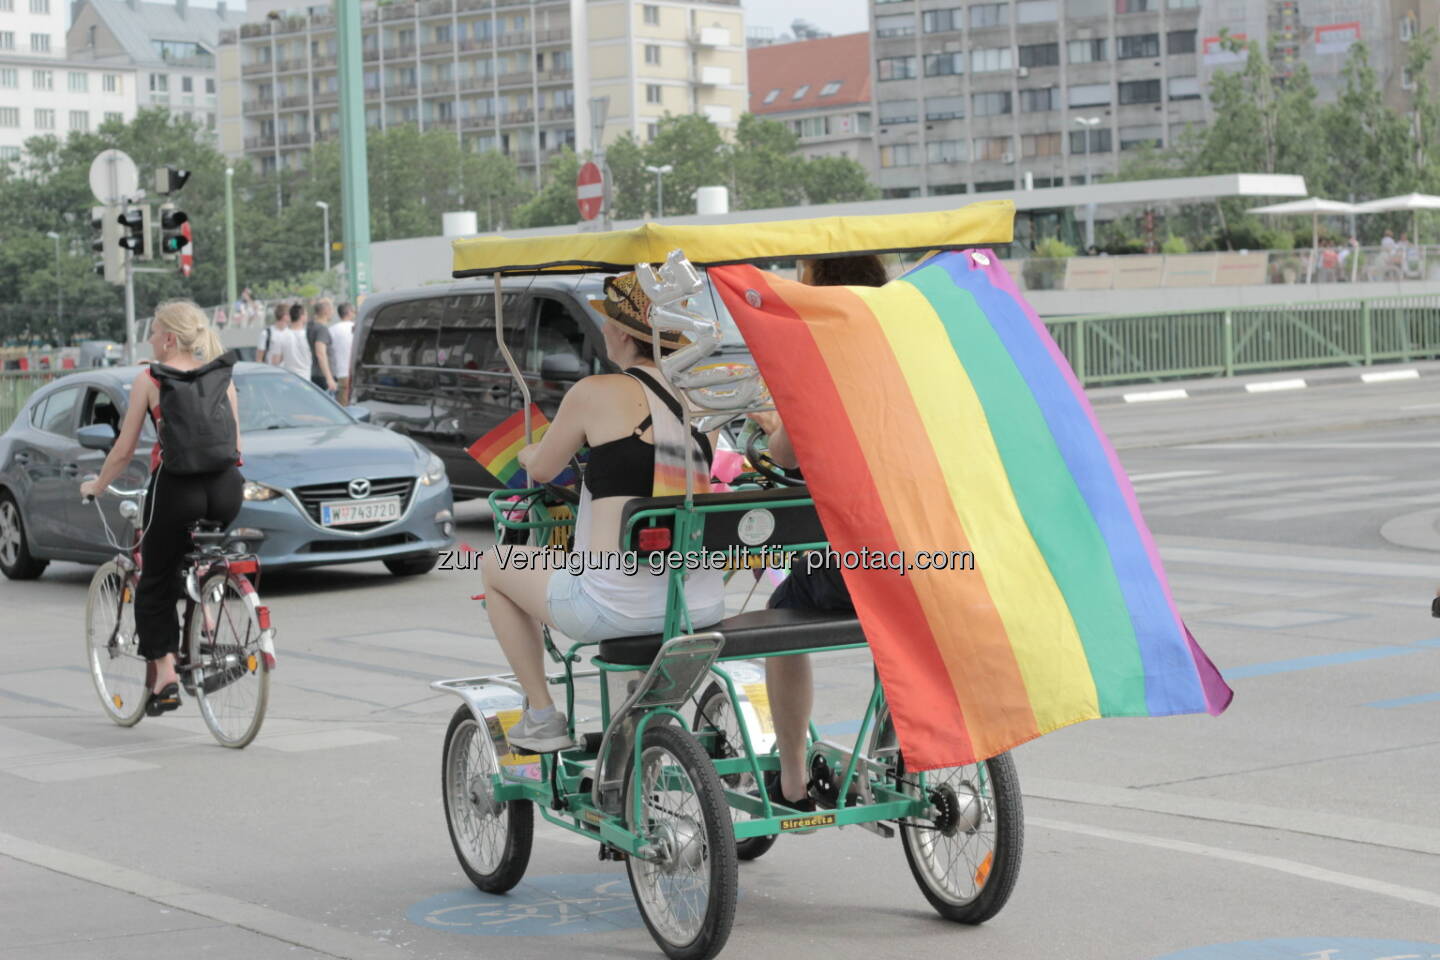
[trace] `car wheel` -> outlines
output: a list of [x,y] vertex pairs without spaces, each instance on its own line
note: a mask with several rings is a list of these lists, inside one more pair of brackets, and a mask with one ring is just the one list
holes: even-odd
[[431,553],[416,557],[407,557],[384,559],[383,562],[389,571],[396,576],[413,576],[427,573],[435,567],[438,561],[438,553]]
[[25,580],[37,578],[48,565],[49,561],[35,558],[30,552],[22,518],[17,503],[8,491],[0,491],[0,570],[9,580]]

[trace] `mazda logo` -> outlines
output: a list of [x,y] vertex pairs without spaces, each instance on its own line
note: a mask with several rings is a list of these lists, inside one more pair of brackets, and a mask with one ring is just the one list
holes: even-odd
[[348,485],[348,492],[351,497],[355,499],[362,499],[368,496],[371,490],[371,484],[369,480],[365,478],[355,478],[350,481]]

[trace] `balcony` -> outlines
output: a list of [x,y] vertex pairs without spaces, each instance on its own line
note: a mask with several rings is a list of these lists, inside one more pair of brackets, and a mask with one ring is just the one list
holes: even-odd
[[507,113],[501,115],[501,125],[511,125],[528,124],[533,122],[535,115],[533,110],[524,110]]
[[381,18],[386,21],[415,18],[416,10],[416,5],[413,1],[388,5],[380,8]]
[[305,131],[293,132],[282,135],[280,139],[280,144],[285,147],[305,145],[309,145],[312,141],[310,131],[306,130]]
[[325,12],[312,15],[310,22],[311,31],[321,31],[335,28],[335,19],[332,13]]
[[416,97],[418,91],[416,85],[394,85],[385,87],[383,91],[383,95],[385,99],[399,99],[412,98]]
[[512,151],[507,155],[519,166],[533,166],[536,161],[536,153],[533,151]]
[[362,52],[364,61],[373,61],[378,59],[380,55],[379,49],[374,47],[365,47]]
[[454,12],[455,4],[454,0],[426,0],[421,5],[420,15],[424,17],[447,16]]
[[527,46],[531,44],[532,34],[528,31],[511,31],[498,34],[496,38],[497,44],[500,48]]
[[304,59],[297,59],[295,60],[285,60],[279,61],[276,65],[276,73],[298,72],[305,70],[307,65]]
[[503,87],[512,86],[528,86],[532,84],[533,73],[526,71],[499,75],[498,80],[499,86]]
[[454,78],[447,78],[442,80],[432,80],[424,83],[422,87],[423,92],[428,95],[435,94],[453,94],[455,90]]
[[333,68],[337,62],[337,56],[329,54],[322,54],[312,57],[311,64],[313,69],[320,69]]
[[337,139],[339,135],[339,128],[331,128],[316,132],[314,140],[318,143],[325,141]]
[[243,65],[242,69],[242,73],[246,75],[272,72],[273,64],[269,61],[261,61],[259,62],[248,62]]
[[491,9],[493,5],[492,0],[458,0],[458,11],[463,12],[478,11]]
[[528,5],[529,0],[495,0],[495,7],[507,7]]
[[238,42],[239,34],[237,30],[233,28],[229,28],[220,30],[219,39],[219,45],[232,45]]
[[421,55],[425,57],[436,56],[449,56],[453,54],[454,48],[454,44],[450,41],[428,43],[421,46]]
[[416,54],[417,48],[414,44],[395,44],[384,48],[384,57],[386,60],[399,59],[407,59],[414,58]]
[[535,41],[537,45],[544,44],[570,43],[572,32],[569,28],[558,28],[556,29],[535,32]]
[[484,130],[493,129],[496,123],[496,114],[484,114],[482,115],[475,115],[462,118],[461,125],[462,130]]
[[307,106],[309,102],[309,97],[305,94],[299,94],[280,98],[279,105],[281,109],[290,109]]
[[573,70],[566,69],[548,71],[539,74],[539,83],[569,83],[573,81]]
[[460,40],[458,46],[459,50],[463,52],[482,51],[489,51],[493,49],[493,43],[489,37],[479,40],[467,37]]
[[330,104],[338,102],[339,93],[336,91],[327,90],[316,92],[314,96],[314,102],[317,104]]
[[261,112],[269,112],[274,110],[275,104],[273,99],[254,99],[256,100],[245,101],[242,106],[242,114],[251,114]]
[[475,91],[479,90],[490,91],[494,86],[494,76],[488,75],[479,75],[465,76],[461,77],[459,86],[461,91]]
[[691,81],[696,84],[708,86],[713,85],[728,85],[731,81],[731,71],[728,67],[705,66],[692,69]]
[[262,37],[270,36],[270,26],[268,22],[262,22],[260,23],[253,23],[241,24],[239,34],[241,40]]
[[278,34],[294,33],[303,31],[306,27],[307,23],[306,18],[293,16],[276,21],[272,21],[275,23],[274,32]]
[[370,25],[377,24],[380,20],[380,10],[377,8],[373,9],[362,10],[361,19],[362,25]]
[[692,35],[692,43],[698,46],[713,47],[730,45],[730,33],[722,27],[704,27]]
[[575,115],[575,111],[573,107],[557,107],[544,110],[541,115],[542,122],[552,122],[573,121]]
[[250,150],[274,148],[275,143],[275,139],[273,135],[261,135],[261,136],[246,138],[245,143],[245,149]]

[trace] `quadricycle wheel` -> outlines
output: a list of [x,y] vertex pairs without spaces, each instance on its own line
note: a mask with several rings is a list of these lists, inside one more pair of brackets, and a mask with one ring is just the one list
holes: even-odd
[[257,597],[240,574],[217,572],[206,577],[198,588],[201,601],[190,610],[186,627],[187,658],[190,672],[185,675],[186,686],[197,698],[202,717],[216,741],[229,748],[244,748],[255,738],[263,722],[268,702],[270,666],[261,647],[261,631]]
[[920,773],[908,774],[895,740],[893,722],[887,717],[876,738],[877,753],[893,757],[899,789],[914,796],[925,795],[931,806],[930,818],[900,820],[902,843],[912,874],[929,902],[942,917],[959,923],[980,924],[992,918],[1006,905],[1018,878],[1023,846],[1023,820],[1020,789],[1014,759],[1007,753],[976,764],[925,771],[923,792]]
[[534,809],[530,800],[494,801],[491,778],[501,770],[491,730],[477,721],[468,704],[459,706],[446,732],[442,768],[442,791],[449,834],[462,869],[477,888],[488,893],[504,893],[520,882],[528,866],[533,843]]
[[[744,756],[744,742],[733,706],[727,691],[719,682],[712,682],[700,696],[692,729],[698,734],[713,733],[714,739],[710,754],[713,759],[727,759]],[[768,851],[776,843],[777,835],[767,835],[736,840],[736,851],[739,860],[754,860]],[[728,774],[719,778],[726,788],[737,792],[758,794],[760,789],[751,773]],[[735,809],[731,808],[732,819],[737,815]],[[750,814],[740,814],[746,819],[752,819]]]
[[135,725],[141,719],[148,696],[146,687],[147,663],[140,654],[134,616],[136,577],[112,560],[102,565],[93,576],[87,597],[85,646],[87,663],[99,698],[108,716],[117,724],[127,727]]
[[694,737],[679,726],[657,722],[645,728],[638,772],[631,768],[626,777],[625,813],[628,821],[632,816],[636,788],[640,789],[640,820],[628,826],[650,846],[645,856],[630,856],[625,860],[633,892],[647,928],[664,953],[673,960],[707,960],[721,952],[731,931],[738,889],[738,869],[733,826],[718,775],[711,761]]

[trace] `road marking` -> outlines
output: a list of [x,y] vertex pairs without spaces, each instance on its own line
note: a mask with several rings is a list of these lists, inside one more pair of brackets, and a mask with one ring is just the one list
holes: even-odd
[[1416,379],[1420,377],[1419,370],[1411,368],[1400,370],[1371,372],[1362,375],[1361,380],[1366,383],[1393,381]]
[[1409,405],[1402,406],[1400,409],[1405,410],[1431,409],[1440,407],[1440,403],[1425,403],[1427,404]]
[[1253,664],[1244,666],[1226,668],[1222,672],[1227,679],[1243,679],[1318,668],[1419,653],[1428,652],[1440,646],[1440,639],[1421,642],[1412,646],[1387,646],[1370,648]]
[[1215,475],[1221,471],[1214,470],[1181,470],[1165,472],[1144,474],[1133,474],[1128,477],[1132,483],[1141,483],[1174,478]]
[[1334,573],[1348,576],[1405,577],[1433,583],[1436,569],[1434,563],[1412,563],[1285,555],[1177,546],[1161,548],[1162,556],[1167,563],[1190,563],[1240,569],[1280,570],[1292,573],[1303,572]]
[[1440,893],[1386,882],[1318,867],[1292,860],[1184,841],[1042,818],[1026,817],[1026,824],[1053,830],[1201,856],[1279,872],[1318,882],[1327,883],[1360,891],[1440,909]]
[[243,900],[194,888],[100,860],[0,833],[0,855],[85,881],[134,895],[193,914],[330,956],[352,960],[395,960],[409,955],[394,946],[293,916]]
[[1221,442],[1180,445],[1171,449],[1224,450],[1263,450],[1267,451],[1288,450],[1362,450],[1369,449],[1380,450],[1399,449],[1403,450],[1440,448],[1440,442],[1405,442],[1355,442],[1351,443],[1325,442],[1292,443],[1284,442],[1251,443],[1245,442]]
[[1254,382],[1245,384],[1245,392],[1252,393],[1272,392],[1306,388],[1307,384],[1304,379],[1296,378],[1284,380]]
[[1188,398],[1188,392],[1183,389],[1173,389],[1169,390],[1162,390],[1127,393],[1122,396],[1126,403],[1162,401]]
[[[1434,504],[1440,502],[1440,494],[1404,497],[1387,497],[1372,499],[1357,491],[1354,496],[1362,498],[1357,501],[1328,501],[1314,502],[1303,505],[1283,507],[1232,515],[1231,520],[1270,521],[1295,519],[1313,516],[1329,516],[1344,513],[1352,513],[1376,510],[1391,510],[1397,506]],[[1434,487],[1434,480],[1425,482],[1429,486]],[[1335,494],[1344,496],[1344,492],[1336,489]]]
[[1390,709],[1425,703],[1440,702],[1440,693],[1430,693],[1407,697],[1366,703],[1364,706],[1383,709]]

